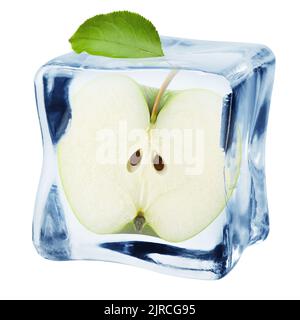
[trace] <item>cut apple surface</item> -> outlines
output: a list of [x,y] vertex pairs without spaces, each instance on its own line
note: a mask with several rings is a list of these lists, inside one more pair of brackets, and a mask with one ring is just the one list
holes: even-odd
[[[59,169],[62,182],[68,201],[79,221],[90,230],[97,233],[111,233],[119,231],[136,216],[136,204],[138,200],[140,188],[137,175],[128,171],[127,167],[117,162],[99,164],[98,152],[103,144],[112,143],[108,140],[100,141],[98,136],[106,129],[113,134],[118,134],[120,121],[126,121],[128,129],[147,129],[149,122],[149,111],[143,95],[137,84],[128,78],[114,75],[110,76],[106,75],[95,79],[86,84],[71,98],[72,118],[69,130],[58,144],[58,153]],[[117,146],[110,145],[106,146],[112,149],[112,157]],[[127,151],[133,146],[129,144],[124,146]]]
[[[179,128],[191,130],[199,130],[201,140],[193,142],[200,144],[198,154],[192,150],[191,154],[196,158],[193,167],[199,167],[200,172],[188,172],[192,170],[184,163],[179,165],[170,159],[163,174],[156,174],[154,167],[149,167],[146,180],[152,192],[148,192],[146,219],[161,238],[171,241],[185,240],[197,234],[213,221],[223,209],[225,204],[223,171],[224,165],[224,153],[220,147],[220,137],[222,102],[221,97],[207,90],[196,89],[179,92],[170,99],[158,115],[155,127],[160,135],[161,129],[170,132]],[[168,158],[169,147],[164,144],[160,147],[156,142],[160,139],[153,138],[153,149],[164,159]],[[170,148],[176,148],[176,144],[172,144]],[[195,149],[196,145],[186,146]],[[170,153],[175,154],[175,151]]]
[[[127,76],[113,74],[99,76],[83,85],[70,99],[72,110],[72,119],[68,130],[58,144],[58,157],[59,171],[63,187],[70,206],[78,219],[86,228],[98,234],[104,234],[120,232],[139,233],[158,236],[167,241],[178,242],[191,238],[208,226],[224,209],[228,195],[225,190],[224,175],[225,154],[220,147],[220,135],[222,108],[222,97],[208,90],[196,89],[185,90],[169,93],[154,123],[150,123],[149,97],[145,97],[145,88],[140,86]],[[100,136],[105,131],[116,137],[120,136],[120,124],[125,122],[128,132],[137,131],[145,133],[134,140],[128,140],[120,146]],[[170,143],[164,143],[166,134],[179,132],[197,132],[199,140],[184,142],[182,150],[182,140],[170,139]],[[101,163],[103,152],[115,154],[116,149],[122,147],[126,161],[111,158],[107,163]],[[192,159],[183,159],[187,153],[192,155]],[[225,187],[232,191],[235,186],[231,184]],[[234,185],[237,179],[233,177]]]

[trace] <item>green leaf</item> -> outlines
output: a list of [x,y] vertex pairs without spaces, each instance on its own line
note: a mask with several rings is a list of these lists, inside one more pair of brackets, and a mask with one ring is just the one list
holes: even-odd
[[70,40],[73,50],[77,53],[86,52],[93,55],[98,55],[116,58],[136,58],[159,57],[164,55],[162,49],[159,35],[152,23],[138,14],[126,11],[118,11],[107,14],[99,15],[89,19],[80,26]]

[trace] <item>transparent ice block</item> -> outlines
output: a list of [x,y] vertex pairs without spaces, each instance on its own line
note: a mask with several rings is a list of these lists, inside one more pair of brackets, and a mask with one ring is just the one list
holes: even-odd
[[[35,82],[36,97],[44,147],[44,162],[36,202],[33,226],[33,242],[39,254],[50,260],[102,260],[126,263],[166,273],[202,279],[218,279],[227,274],[235,265],[246,247],[267,237],[269,229],[268,207],[266,193],[264,154],[267,122],[274,74],[275,60],[273,53],[264,45],[199,41],[162,37],[165,57],[142,59],[115,59],[85,54],[70,53],[50,61],[38,71]],[[135,232],[119,232],[108,234],[101,234],[91,231],[77,218],[67,197],[61,179],[57,157],[57,146],[72,127],[72,109],[71,96],[75,94],[78,86],[96,76],[121,75],[132,79],[142,87],[159,88],[171,70],[179,71],[170,84],[169,90],[185,90],[197,88],[214,92],[222,97],[222,113],[219,131],[219,147],[224,153],[224,181],[226,181],[226,174],[239,171],[231,196],[227,198],[228,188],[224,182],[224,190],[225,206],[213,221],[199,233],[187,239],[177,242],[165,240],[159,236]],[[86,141],[78,141],[79,145]]]

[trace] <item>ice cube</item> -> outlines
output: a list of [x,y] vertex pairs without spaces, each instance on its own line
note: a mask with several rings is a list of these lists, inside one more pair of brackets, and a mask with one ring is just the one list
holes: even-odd
[[42,130],[44,149],[44,164],[35,208],[33,241],[40,254],[54,260],[74,260],[79,259],[116,261],[143,266],[159,271],[190,277],[206,279],[218,279],[227,274],[237,262],[246,247],[267,237],[269,229],[264,163],[264,150],[269,107],[274,75],[275,59],[273,53],[264,45],[201,41],[162,37],[165,57],[141,59],[115,59],[85,54],[70,53],[50,61],[39,70],[35,81],[38,110]]

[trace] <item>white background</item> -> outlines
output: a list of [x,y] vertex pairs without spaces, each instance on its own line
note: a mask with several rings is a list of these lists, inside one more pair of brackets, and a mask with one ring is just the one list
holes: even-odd
[[[0,133],[1,141],[0,162],[0,298],[131,299],[149,299],[300,298],[300,104],[299,100],[300,86],[299,70],[300,52],[299,35],[300,25],[298,0],[273,1],[249,0],[170,1],[156,0],[92,0],[80,1],[58,0],[44,1],[24,0],[9,0],[0,2]],[[34,98],[33,79],[36,70],[47,60],[71,50],[67,40],[85,19],[97,14],[124,9],[139,12],[151,20],[162,34],[199,39],[264,43],[272,48],[277,58],[277,69],[270,116],[267,143],[267,174],[269,205],[271,222],[271,234],[265,243],[248,248],[234,270],[222,280],[211,282],[172,277],[128,266],[102,262],[52,262],[44,260],[35,253],[31,240],[31,224],[33,207],[42,163],[42,145]]]

